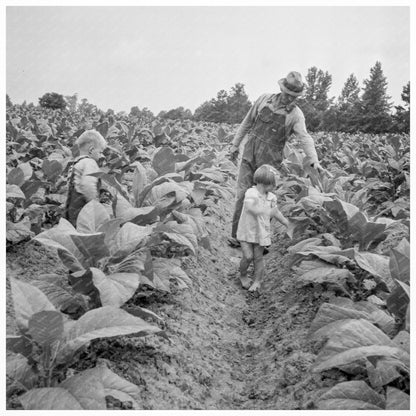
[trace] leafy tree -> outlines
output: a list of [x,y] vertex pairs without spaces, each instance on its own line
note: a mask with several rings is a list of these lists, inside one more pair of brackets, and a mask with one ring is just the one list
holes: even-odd
[[236,83],[231,89],[229,94],[225,90],[221,90],[217,93],[217,97],[205,102],[195,110],[194,117],[196,121],[207,121],[220,123],[224,122],[233,124],[241,122],[250,108],[251,104],[244,90],[244,84],[240,83]]
[[325,72],[315,67],[308,68],[308,73],[306,77],[307,86],[305,96],[298,101],[299,106],[303,111],[305,116],[307,128],[312,131],[317,131],[323,127],[323,113],[329,108],[333,100],[328,98],[328,93],[332,83],[332,77],[326,70]]
[[7,107],[12,107],[13,105],[12,101],[11,101],[9,96],[8,95],[7,93],[6,96],[6,107],[9,108]]
[[236,83],[232,88],[227,100],[227,106],[228,118],[227,122],[232,124],[239,123],[242,121],[249,110],[251,106],[251,104],[246,93],[244,89],[244,84],[240,83]]
[[63,96],[63,95],[53,92],[51,93],[46,93],[40,98],[39,99],[39,103],[41,107],[53,109],[63,109],[65,108],[67,104]]
[[204,121],[221,123],[222,122],[227,122],[228,115],[227,112],[227,103],[228,95],[225,90],[220,90],[217,94],[216,98],[204,103],[199,107],[195,111],[195,119],[198,121]]
[[193,117],[192,113],[189,109],[185,109],[182,106],[175,109],[172,109],[166,112],[167,111],[161,111],[158,115],[159,118],[167,119],[178,120],[192,119]]
[[129,115],[133,117],[137,117],[140,116],[140,110],[138,106],[132,106]]
[[145,125],[152,122],[155,118],[153,113],[146,107],[144,107],[141,111],[138,106],[133,106],[130,111],[129,115],[128,116],[132,119],[133,119],[141,125]]
[[68,108],[71,112],[75,112],[77,108],[78,100],[78,96],[76,92],[74,95],[70,96],[65,96],[65,99],[67,103],[68,107]]
[[359,99],[359,95],[360,91],[359,83],[355,75],[352,73],[347,79],[342,90],[341,94],[339,98],[339,102],[341,106],[344,105],[346,106],[356,104]]
[[396,112],[394,116],[394,125],[393,130],[399,132],[410,133],[410,80],[403,88],[402,92],[401,97],[404,102],[404,107],[400,105],[395,106]]
[[82,113],[86,115],[90,116],[94,114],[98,111],[98,108],[93,104],[89,103],[87,99],[86,98],[82,98],[84,99],[81,99],[81,102],[78,107],[78,110]]
[[390,110],[392,105],[389,103],[390,97],[386,94],[387,86],[387,81],[382,70],[381,64],[378,60],[375,65],[370,70],[370,78],[364,81],[364,91],[362,97],[362,104],[360,122],[360,130],[364,132],[377,133],[385,132],[390,129],[392,121]]
[[337,131],[352,132],[359,130],[361,111],[361,101],[359,96],[360,92],[359,82],[354,74],[350,74],[345,83],[340,96],[339,95],[337,106],[337,116],[338,120]]
[[200,121],[211,121],[211,113],[213,109],[213,106],[212,101],[206,101],[203,103],[195,110],[194,115],[195,120]]

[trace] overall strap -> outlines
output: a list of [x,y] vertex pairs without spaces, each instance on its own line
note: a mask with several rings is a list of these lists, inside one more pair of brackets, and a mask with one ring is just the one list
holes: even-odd
[[75,173],[75,165],[80,161],[90,156],[86,155],[81,157],[78,160],[71,162],[70,171],[70,175],[68,181],[67,197],[65,205],[64,211],[65,215],[68,211],[72,194],[75,189],[74,179]]

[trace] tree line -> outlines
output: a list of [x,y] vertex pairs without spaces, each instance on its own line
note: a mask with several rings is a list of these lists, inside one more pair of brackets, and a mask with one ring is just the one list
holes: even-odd
[[[332,76],[326,71],[313,67],[309,68],[306,77],[306,87],[304,95],[297,101],[305,116],[307,129],[312,132],[319,131],[338,131],[350,133],[362,132],[367,133],[378,133],[391,132],[410,133],[410,81],[403,87],[401,98],[404,104],[393,106],[387,93],[387,80],[383,73],[381,63],[377,61],[370,71],[369,79],[364,80],[364,86],[360,87],[358,79],[353,73],[347,78],[339,97],[329,97],[329,90],[332,84]],[[242,83],[237,83],[228,91],[220,90],[216,97],[202,103],[193,113],[188,109],[180,107],[161,112],[156,116],[146,107],[141,110],[136,106],[132,107],[129,115],[138,119],[149,120],[156,118],[191,120],[233,124],[240,123],[252,105]],[[57,93],[45,93],[39,100],[39,106],[48,108],[59,109],[79,110],[87,114],[93,114],[99,110],[85,98],[78,102],[77,93],[72,96],[63,96]],[[6,94],[6,107],[13,105]],[[115,113],[110,109],[106,111]]]

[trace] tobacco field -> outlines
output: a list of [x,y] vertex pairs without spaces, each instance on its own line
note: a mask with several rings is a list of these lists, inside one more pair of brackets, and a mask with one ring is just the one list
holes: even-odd
[[[6,194],[7,408],[34,410],[175,409],[399,410],[410,409],[410,252],[409,241],[410,213],[410,136],[333,133],[313,133],[320,162],[334,177],[328,177],[308,168],[297,142],[288,141],[276,194],[283,214],[291,220],[287,232],[275,222],[271,250],[266,256],[266,278],[258,295],[242,290],[237,274],[241,251],[226,245],[231,228],[237,166],[229,160],[229,145],[238,126],[186,120],[143,121],[134,116],[52,110],[14,105],[6,110]],[[82,209],[75,227],[61,217],[66,200],[68,164],[77,153],[73,142],[85,129],[97,129],[109,143],[99,177],[106,188],[99,201],[90,202]]]

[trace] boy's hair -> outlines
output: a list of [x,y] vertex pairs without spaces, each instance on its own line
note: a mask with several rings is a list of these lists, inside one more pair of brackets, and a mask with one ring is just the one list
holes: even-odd
[[105,148],[107,145],[106,141],[104,138],[98,131],[94,130],[86,130],[79,136],[75,143],[77,144],[79,148],[83,148],[84,147],[91,144],[97,147]]
[[265,164],[261,166],[254,172],[253,180],[255,184],[271,185],[276,186],[276,180],[277,170],[273,167],[270,165]]

